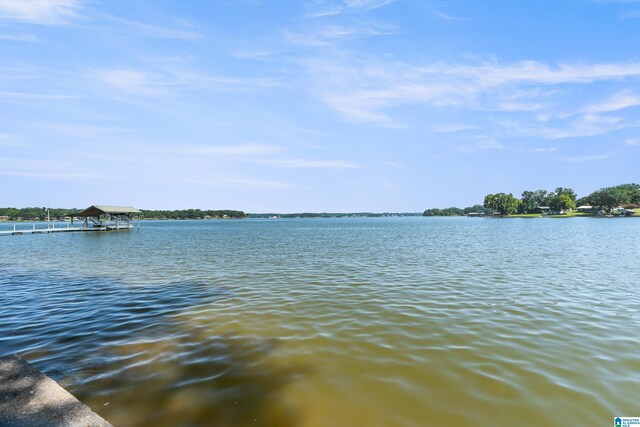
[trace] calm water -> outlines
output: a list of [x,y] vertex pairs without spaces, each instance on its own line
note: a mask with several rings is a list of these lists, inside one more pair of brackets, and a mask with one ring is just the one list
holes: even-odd
[[640,219],[551,219],[381,218],[377,219],[334,219],[146,222],[133,232],[0,237],[0,354],[18,353],[48,374],[116,426],[466,426],[612,426],[612,417],[640,415]]

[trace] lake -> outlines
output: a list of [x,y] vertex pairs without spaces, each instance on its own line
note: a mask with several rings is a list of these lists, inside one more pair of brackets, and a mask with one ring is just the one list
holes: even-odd
[[640,387],[640,219],[553,219],[425,218],[376,218],[186,221],[146,221],[139,230],[119,233],[75,233],[0,237],[0,355],[19,353],[116,426],[466,426],[611,426],[613,416],[639,416]]

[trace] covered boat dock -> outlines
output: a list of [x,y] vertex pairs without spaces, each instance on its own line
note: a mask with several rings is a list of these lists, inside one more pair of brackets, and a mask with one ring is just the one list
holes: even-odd
[[84,218],[82,228],[85,229],[98,229],[101,231],[112,231],[129,230],[133,228],[132,219],[137,218],[139,228],[139,223],[141,211],[135,208],[131,207],[97,205],[93,205],[74,216]]

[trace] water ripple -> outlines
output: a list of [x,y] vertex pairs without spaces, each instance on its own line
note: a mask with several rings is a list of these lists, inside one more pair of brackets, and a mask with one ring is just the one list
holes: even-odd
[[635,414],[639,380],[640,359],[637,355],[640,299],[637,289],[640,222],[579,219],[564,221],[495,220],[417,218],[254,221],[200,221],[144,223],[140,232],[94,235],[22,236],[0,240],[0,345],[3,353],[19,353],[61,383],[117,426],[217,426],[413,426],[436,425],[523,426],[606,425],[614,415]]

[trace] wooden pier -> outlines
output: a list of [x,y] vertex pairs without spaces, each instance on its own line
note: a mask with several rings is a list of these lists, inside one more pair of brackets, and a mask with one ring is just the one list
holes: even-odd
[[33,223],[31,228],[25,228],[19,224],[14,224],[14,228],[9,230],[0,230],[0,235],[18,235],[41,234],[55,233],[74,232],[89,232],[122,231],[127,231],[133,229],[132,225],[105,226],[101,227],[73,227],[69,226],[65,227],[58,226],[57,228],[54,223],[50,226],[45,228],[38,228]]
[[63,224],[47,221],[44,227],[37,227],[35,223],[28,225],[17,223],[13,224],[13,229],[5,230],[0,230],[0,235],[17,235],[40,234],[75,232],[96,232],[119,231],[130,231],[133,227],[132,216],[137,215],[139,229],[140,211],[131,207],[93,205],[83,211],[74,215],[74,217],[83,218],[79,227],[74,225],[73,219],[64,226]]

